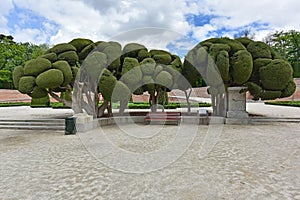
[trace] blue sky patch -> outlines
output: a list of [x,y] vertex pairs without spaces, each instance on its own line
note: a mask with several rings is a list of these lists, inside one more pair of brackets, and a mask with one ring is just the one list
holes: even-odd
[[[55,35],[58,31],[58,24],[53,21],[51,21],[35,12],[29,9],[27,9],[20,7],[15,4],[14,3],[14,8],[11,10],[7,16],[8,23],[8,27],[11,34],[14,34],[17,29],[36,29],[40,30],[43,34],[45,34],[49,35],[46,42],[49,42],[50,38],[50,36]],[[45,27],[44,23],[52,24],[54,28],[50,30]]]
[[207,15],[201,14],[197,15],[191,14],[187,14],[185,17],[187,22],[191,25],[198,26],[203,26],[207,24],[210,24],[211,20],[218,17],[217,15]]

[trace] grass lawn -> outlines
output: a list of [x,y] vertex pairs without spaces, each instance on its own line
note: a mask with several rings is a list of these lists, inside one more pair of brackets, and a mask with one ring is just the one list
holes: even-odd
[[299,107],[300,107],[300,101],[268,101],[270,102],[265,102],[265,104],[272,105],[288,106]]

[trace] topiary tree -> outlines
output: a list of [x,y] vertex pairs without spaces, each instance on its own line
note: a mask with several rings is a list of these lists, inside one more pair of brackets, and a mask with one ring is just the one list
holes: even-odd
[[228,87],[243,86],[252,94],[254,100],[262,99],[263,100],[289,96],[295,91],[295,85],[292,78],[292,68],[289,63],[282,59],[266,44],[262,42],[257,42],[247,38],[239,38],[234,40],[227,38],[213,38],[202,42],[195,46],[187,55],[184,62],[183,72],[193,86],[198,77],[202,77],[210,87],[209,91],[213,99],[214,113],[225,117],[227,106],[226,96]]

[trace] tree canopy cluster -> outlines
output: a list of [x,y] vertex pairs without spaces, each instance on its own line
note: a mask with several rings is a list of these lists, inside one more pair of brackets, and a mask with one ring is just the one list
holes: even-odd
[[[13,74],[13,80],[16,88],[21,92],[35,98],[41,98],[49,95],[71,107],[73,87],[77,88],[81,99],[83,93],[87,100],[79,99],[80,104],[90,104],[94,102],[94,108],[104,111],[107,107],[110,111],[112,102],[119,101],[126,104],[132,93],[141,94],[147,91],[150,95],[151,104],[156,105],[160,99],[163,104],[166,100],[165,92],[175,89],[186,90],[194,86],[201,77],[210,87],[210,92],[219,93],[221,86],[246,86],[255,99],[273,99],[292,95],[295,90],[295,84],[292,79],[293,70],[290,63],[281,58],[271,47],[262,42],[257,42],[247,38],[230,39],[226,38],[214,38],[201,42],[189,51],[182,64],[180,57],[164,50],[154,49],[149,50],[144,45],[136,43],[128,43],[123,47],[117,42],[93,41],[83,38],[77,38],[67,43],[57,44],[38,57],[27,61],[22,65],[15,67]],[[98,93],[101,93],[105,100],[102,107],[98,108]],[[61,98],[54,92],[62,92]],[[89,86],[79,84],[89,82]],[[103,112],[96,111],[100,117]],[[93,113],[92,107],[89,112]]]

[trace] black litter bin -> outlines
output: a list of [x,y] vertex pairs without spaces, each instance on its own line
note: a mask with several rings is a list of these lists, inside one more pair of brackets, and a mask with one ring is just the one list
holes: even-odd
[[77,130],[76,132],[76,118],[74,117],[69,117],[65,119],[65,135],[67,135],[76,134]]

